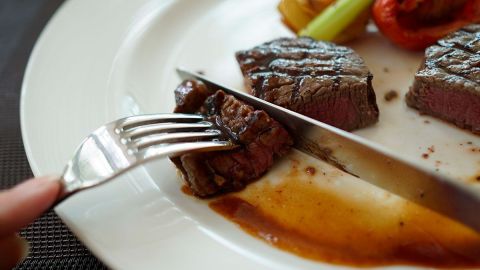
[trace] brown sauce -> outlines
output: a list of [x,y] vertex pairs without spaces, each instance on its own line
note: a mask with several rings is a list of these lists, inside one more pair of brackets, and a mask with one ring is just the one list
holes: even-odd
[[384,100],[388,102],[393,100],[397,98],[398,96],[398,92],[394,90],[391,90],[386,93],[385,92],[384,99]]
[[314,169],[323,173],[312,175],[305,171],[305,167],[293,166],[285,178],[280,181],[274,179],[258,181],[239,193],[222,197],[210,203],[210,207],[228,219],[239,225],[242,229],[276,247],[308,259],[337,264],[366,267],[392,265],[398,264],[450,268],[467,268],[480,267],[480,235],[465,227],[426,209],[392,195],[372,196],[364,196],[368,199],[358,199],[355,192],[346,188],[344,194],[335,179],[341,172],[325,172],[320,168]]
[[480,183],[480,173],[478,173],[470,177],[468,177],[466,182],[469,183]]
[[306,173],[311,176],[314,176],[316,172],[316,169],[314,167],[310,166],[308,166],[305,170]]
[[194,196],[193,192],[190,187],[184,184],[183,186],[182,184],[181,190],[185,195]]

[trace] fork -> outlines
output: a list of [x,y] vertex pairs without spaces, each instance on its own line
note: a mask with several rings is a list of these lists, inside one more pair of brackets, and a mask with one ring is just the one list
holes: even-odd
[[214,128],[212,123],[204,120],[203,115],[168,113],[166,114],[157,114],[133,116],[117,120],[100,127],[88,136],[77,149],[73,157],[68,163],[60,180],[62,186],[57,200],[56,205],[76,192],[102,184],[131,169],[152,160],[164,157],[175,157],[186,153],[230,150],[238,147],[233,142],[217,139],[222,134],[219,130]]

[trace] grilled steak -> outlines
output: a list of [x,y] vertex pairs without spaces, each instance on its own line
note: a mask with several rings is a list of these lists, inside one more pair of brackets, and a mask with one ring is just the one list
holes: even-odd
[[175,97],[176,107],[174,110],[175,113],[195,113],[203,104],[209,95],[214,94],[208,89],[207,89],[206,85],[199,81],[193,80],[186,80],[179,85],[174,91]]
[[278,122],[271,118],[263,110],[257,110],[232,96],[225,93],[221,90],[214,92],[209,89],[200,81],[186,80],[175,91],[177,107],[174,112],[197,112],[205,115],[207,120],[212,122],[223,132],[225,137],[240,145],[238,149],[228,151],[197,154],[189,154],[172,159],[183,175],[184,180],[196,196],[207,197],[221,193],[242,189],[247,184],[257,179],[262,175],[272,166],[274,158],[284,155],[293,143],[288,133]]
[[281,38],[260,45],[250,50],[240,51],[235,54],[245,79],[246,85],[255,96],[326,123],[348,131],[364,127],[377,122],[379,114],[374,91],[371,84],[373,77],[362,60],[352,49],[327,42],[321,42],[305,37],[298,38]]
[[480,24],[468,26],[438,41],[437,44],[426,49],[424,62],[416,74],[414,82],[406,96],[406,101],[409,106],[417,109],[422,113],[428,114],[445,120],[453,123],[461,128],[468,129],[476,133],[480,133]]

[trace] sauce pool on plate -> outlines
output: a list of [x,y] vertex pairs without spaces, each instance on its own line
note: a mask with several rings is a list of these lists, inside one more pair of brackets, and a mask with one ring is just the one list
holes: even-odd
[[260,181],[255,182],[241,192],[224,196],[211,202],[210,207],[217,212],[237,224],[246,232],[278,248],[308,259],[337,264],[365,267],[393,265],[415,265],[431,267],[467,268],[480,267],[480,235],[465,227],[433,212],[381,190],[325,164],[306,165],[295,159],[295,155],[281,162],[282,170],[277,174],[269,174]]

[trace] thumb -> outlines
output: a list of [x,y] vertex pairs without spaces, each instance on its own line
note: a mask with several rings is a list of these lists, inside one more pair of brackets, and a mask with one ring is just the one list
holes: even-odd
[[1,191],[0,194],[0,239],[13,234],[36,219],[54,203],[59,193],[60,185],[59,181],[52,181],[55,179],[51,177],[43,177],[25,181],[9,190]]
[[45,177],[26,181],[9,190],[0,191],[0,270],[6,269],[10,269],[26,256],[28,251],[28,243],[23,239],[17,236],[16,232],[33,221],[38,217],[52,205],[58,196],[60,185],[59,181],[53,181],[53,178]]

